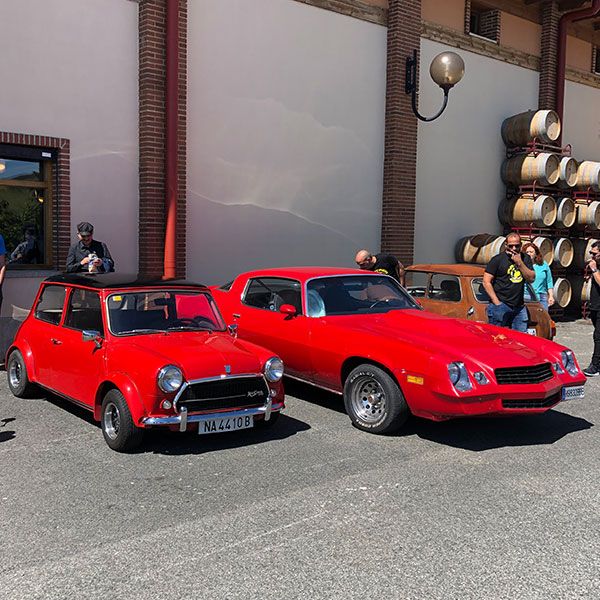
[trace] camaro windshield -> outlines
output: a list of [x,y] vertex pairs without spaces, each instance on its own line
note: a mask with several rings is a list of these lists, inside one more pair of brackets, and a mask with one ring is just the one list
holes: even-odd
[[358,275],[320,278],[309,281],[307,288],[307,316],[317,317],[337,315],[381,313],[396,309],[410,309],[421,308],[391,277],[370,275],[368,276]]
[[129,293],[116,293],[109,296],[107,302],[110,328],[113,334],[123,334],[148,333],[172,331],[224,330],[225,326],[221,316],[210,295],[202,292],[166,290],[149,290]]

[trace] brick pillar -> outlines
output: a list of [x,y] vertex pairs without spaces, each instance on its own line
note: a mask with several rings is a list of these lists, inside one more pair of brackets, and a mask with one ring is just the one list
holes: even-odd
[[558,27],[560,18],[560,14],[557,0],[552,0],[541,4],[542,23],[541,44],[541,56],[540,67],[538,108],[556,110],[556,86],[557,64],[558,34]]
[[412,56],[414,49],[420,49],[421,9],[421,0],[390,0],[388,16],[387,51],[387,72],[382,216],[381,245],[382,250],[396,255],[404,264],[413,263],[415,223],[417,134],[417,120],[412,112],[410,95],[405,94],[405,64],[407,56]]
[[[165,53],[166,43],[166,4],[168,0],[145,0],[139,4],[139,222],[139,272],[144,275],[161,276],[163,271],[165,224],[165,139],[166,120],[165,115],[166,73]],[[187,0],[179,0],[179,73],[178,82],[179,94],[178,139],[179,150],[178,163],[178,176],[176,268],[178,276],[185,276],[186,214],[186,105],[187,83]]]

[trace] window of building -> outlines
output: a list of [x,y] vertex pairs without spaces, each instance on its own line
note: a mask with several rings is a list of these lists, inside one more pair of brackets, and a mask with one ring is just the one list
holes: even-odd
[[467,14],[468,32],[469,34],[478,36],[497,43],[500,36],[500,11],[489,7],[484,4],[469,1],[466,6]]
[[0,233],[4,238],[7,253],[6,257],[10,267],[21,268],[38,268],[51,267],[53,263],[52,233],[53,213],[53,185],[56,157],[55,150],[4,144],[0,144]]

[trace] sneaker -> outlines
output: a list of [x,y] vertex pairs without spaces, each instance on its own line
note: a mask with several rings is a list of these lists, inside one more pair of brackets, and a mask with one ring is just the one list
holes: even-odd
[[595,365],[591,364],[590,364],[587,368],[583,370],[583,374],[587,377],[595,377],[600,375],[600,370]]

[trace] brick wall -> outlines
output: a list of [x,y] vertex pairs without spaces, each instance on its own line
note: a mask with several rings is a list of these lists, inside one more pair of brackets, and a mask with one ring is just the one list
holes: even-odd
[[541,51],[538,106],[539,109],[545,109],[556,110],[556,86],[557,64],[558,36],[558,27],[560,18],[560,14],[557,0],[551,0],[542,4],[541,9],[542,20]]
[[64,270],[69,247],[71,243],[71,199],[70,176],[70,141],[67,139],[36,135],[5,132],[0,132],[0,143],[56,150],[57,158],[55,168],[53,190],[53,222],[52,267],[57,270]]
[[[166,150],[165,145],[166,112],[165,108],[166,82],[166,5],[168,0],[146,0],[140,3],[139,16],[139,229],[139,273],[147,275],[162,276],[164,263]],[[178,276],[185,276],[186,212],[186,105],[187,83],[187,0],[179,0],[179,68],[178,87],[179,91],[178,112],[178,175],[176,269]]]
[[410,96],[404,93],[406,57],[412,56],[413,50],[420,48],[421,14],[421,0],[390,0],[388,16],[387,49],[387,68],[383,191],[381,246],[383,251],[392,253],[407,265],[413,262],[415,222],[417,135],[417,120],[412,111]]

